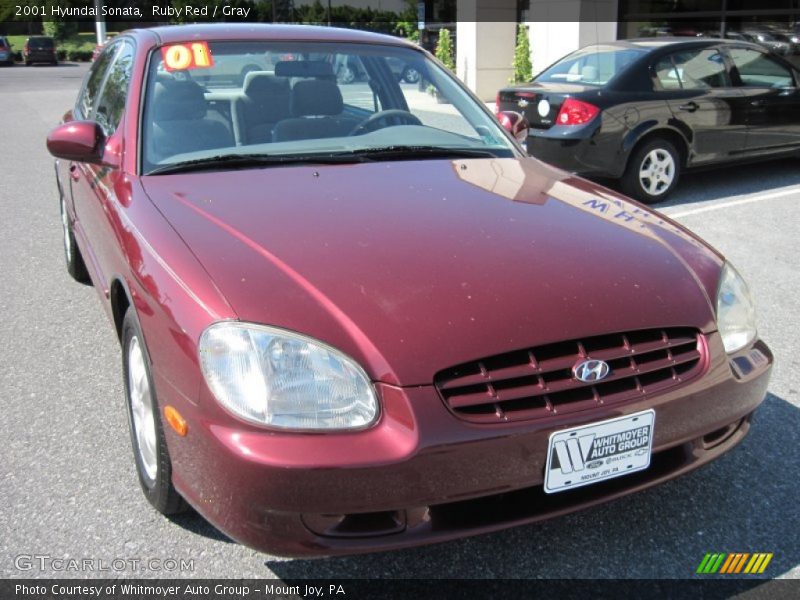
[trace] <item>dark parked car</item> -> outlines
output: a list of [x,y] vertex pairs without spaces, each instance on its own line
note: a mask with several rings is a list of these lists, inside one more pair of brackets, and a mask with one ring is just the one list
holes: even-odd
[[713,40],[659,39],[622,41],[586,47],[563,58],[527,84],[501,89],[497,99],[498,110],[522,112],[531,124],[527,145],[530,154],[575,173],[619,179],[625,193],[648,203],[662,200],[673,190],[683,169],[719,165],[738,161],[791,155],[800,150],[800,73],[791,64],[753,43]]
[[13,50],[10,43],[6,37],[0,35],[0,64],[9,65],[14,65],[14,59]]
[[30,65],[34,63],[43,63],[57,64],[57,56],[55,43],[53,38],[45,36],[31,36],[26,41],[24,45],[22,54],[25,65]]
[[752,42],[762,46],[766,49],[780,55],[786,55],[792,53],[794,48],[792,43],[782,39],[772,32],[759,30],[751,30],[743,32]]
[[[487,108],[429,54],[403,39],[330,28],[230,24],[160,27],[124,33],[110,41],[93,64],[74,107],[47,138],[56,173],[67,268],[72,277],[92,283],[120,341],[134,460],[144,494],[158,511],[171,515],[190,505],[230,537],[262,550],[288,555],[344,554],[443,541],[552,517],[649,487],[710,462],[742,441],[765,394],[773,358],[756,333],[754,306],[744,281],[723,257],[683,227],[613,192],[528,157]],[[243,84],[215,71],[218,58],[269,52],[294,58],[275,62],[273,71],[248,73]],[[448,112],[432,113],[428,94],[396,81],[390,58],[412,65],[448,104]],[[342,59],[362,62],[371,92],[337,83],[333,68]],[[510,129],[521,133],[519,114],[502,114]]]
[[[339,83],[348,84],[358,81],[363,81],[368,78],[365,68],[359,59],[355,59],[343,61],[341,59],[334,67],[336,74]],[[412,65],[408,65],[401,59],[394,57],[388,57],[387,64],[398,81],[414,84],[419,82],[421,77],[419,71]]]

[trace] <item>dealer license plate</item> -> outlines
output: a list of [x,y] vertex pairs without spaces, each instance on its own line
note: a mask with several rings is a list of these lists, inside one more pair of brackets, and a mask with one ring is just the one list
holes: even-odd
[[622,417],[554,432],[549,437],[544,489],[546,493],[554,493],[604,481],[646,469],[650,465],[655,417],[655,411],[651,409]]

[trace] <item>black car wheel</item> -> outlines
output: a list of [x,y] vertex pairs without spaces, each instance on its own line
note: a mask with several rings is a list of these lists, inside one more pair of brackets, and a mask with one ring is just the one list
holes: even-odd
[[672,143],[664,139],[656,138],[642,145],[634,152],[629,161],[621,181],[623,191],[628,195],[645,203],[655,203],[664,200],[676,186],[679,179],[681,167],[680,155]]
[[60,196],[60,210],[62,226],[63,241],[65,260],[68,273],[75,280],[81,283],[90,283],[90,279],[83,259],[75,239],[72,227],[67,211],[63,195]]
[[349,84],[354,82],[356,78],[356,74],[354,70],[346,65],[342,66],[338,73],[338,82],[342,84]]
[[138,319],[133,309],[129,308],[124,317],[122,331],[122,348],[126,401],[128,410],[130,434],[137,472],[144,495],[156,510],[165,515],[177,514],[186,510],[187,506],[184,500],[173,486],[171,476],[171,462],[167,447],[151,372],[149,357]]
[[413,84],[418,83],[421,77],[419,71],[412,67],[406,67],[403,72],[402,76],[402,80],[408,83]]

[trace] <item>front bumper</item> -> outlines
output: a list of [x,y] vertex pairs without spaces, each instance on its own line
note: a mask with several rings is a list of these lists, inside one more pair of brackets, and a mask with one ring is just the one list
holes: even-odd
[[[202,393],[197,405],[179,393],[157,374],[156,383],[162,405],[173,404],[189,421],[189,436],[180,439],[167,428],[167,440],[173,463],[173,480],[180,493],[208,520],[232,538],[262,551],[287,556],[347,554],[400,548],[472,535],[553,517],[603,502],[663,482],[715,459],[741,441],[749,429],[751,415],[765,396],[773,359],[768,347],[761,341],[731,357],[725,356],[718,333],[708,336],[711,361],[705,374],[677,389],[633,403],[603,407],[551,418],[498,425],[476,425],[461,421],[449,412],[433,387],[400,388],[378,385],[383,411],[379,424],[367,431],[335,434],[290,434],[264,431],[233,419]],[[652,463],[647,470],[567,492],[545,495],[542,485],[548,437],[555,430],[649,409],[657,411]]]

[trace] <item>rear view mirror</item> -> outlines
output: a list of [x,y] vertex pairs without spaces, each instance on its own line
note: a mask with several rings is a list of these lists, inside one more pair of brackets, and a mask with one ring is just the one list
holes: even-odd
[[47,138],[47,149],[55,157],[78,162],[95,163],[101,163],[104,151],[105,137],[98,123],[91,121],[71,121],[58,126],[51,131]]
[[530,126],[528,121],[519,113],[511,111],[504,111],[497,115],[498,119],[505,130],[509,132],[517,141],[524,145],[527,139]]

